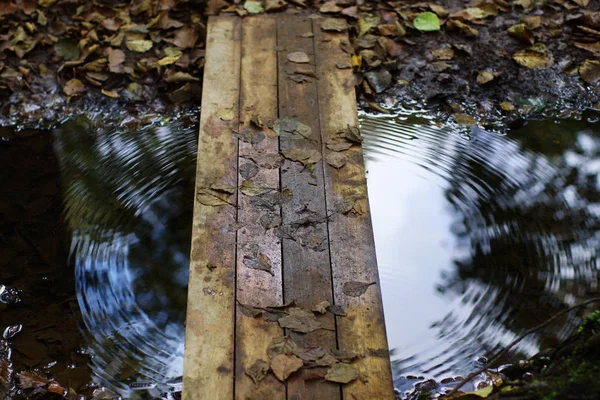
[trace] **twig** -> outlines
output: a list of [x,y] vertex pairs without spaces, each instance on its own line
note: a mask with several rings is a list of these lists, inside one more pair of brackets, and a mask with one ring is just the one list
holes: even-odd
[[507,354],[510,350],[513,347],[527,336],[543,328],[561,316],[588,304],[600,301],[600,297],[595,297],[575,305],[556,314],[540,324],[528,330],[522,334],[492,358],[490,360],[486,365],[473,372],[466,377],[446,395],[443,397],[450,396],[456,393],[459,389],[478,375],[484,372],[488,369],[499,359]]

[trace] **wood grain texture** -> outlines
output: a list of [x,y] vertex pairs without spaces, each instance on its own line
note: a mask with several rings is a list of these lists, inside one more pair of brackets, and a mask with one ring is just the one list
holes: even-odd
[[[361,378],[342,387],[344,399],[394,399],[392,379],[372,227],[367,196],[367,190],[362,148],[357,144],[343,153],[348,159],[348,163],[340,169],[324,164],[327,208],[330,215],[329,228],[331,258],[335,303],[344,307],[348,315],[337,319],[339,345],[341,350],[358,353],[365,356],[356,362]],[[325,142],[333,139],[350,126],[358,126],[353,74],[351,69],[338,69],[336,63],[350,63],[350,56],[341,49],[340,45],[348,40],[346,33],[325,33],[320,29],[321,19],[314,19],[314,24],[321,130]],[[346,282],[374,282],[362,296],[355,297],[344,294],[343,289]],[[346,213],[341,212],[354,202],[354,208]],[[331,151],[324,146],[323,150],[325,155]]]
[[[272,374],[267,375],[257,386],[245,372],[259,359],[269,362],[267,347],[276,338],[283,337],[283,331],[276,322],[267,322],[261,318],[251,318],[240,312],[240,304],[263,307],[283,303],[281,241],[274,225],[281,220],[280,207],[273,209],[257,206],[255,201],[259,196],[250,196],[240,193],[238,200],[239,207],[238,212],[237,289],[236,332],[236,378],[235,399],[286,399],[285,384],[276,379]],[[268,128],[268,122],[277,119],[277,84],[276,21],[274,17],[263,16],[243,19],[239,132],[251,132],[256,135],[255,143],[240,141],[239,148],[240,184],[245,180],[251,187],[270,188],[269,195],[279,190],[279,168],[266,168],[245,157],[262,152],[278,156],[279,144],[277,135]],[[271,268],[271,272],[252,268],[248,260],[266,259]]]
[[[283,188],[292,190],[292,200],[282,204],[283,230],[283,263],[284,295],[286,301],[295,300],[299,306],[310,310],[317,304],[323,301],[333,302],[327,231],[327,220],[324,194],[323,161],[316,162],[312,172],[297,161],[285,160],[281,170],[281,183]],[[310,138],[293,138],[288,135],[280,135],[280,149],[285,152],[292,149],[315,150],[322,151],[318,113],[319,113],[316,79],[309,76],[315,72],[315,63],[313,38],[306,34],[312,33],[311,18],[281,15],[278,19],[278,62],[279,118],[292,118],[310,127],[312,132]],[[321,380],[305,380],[306,371],[300,371],[287,380],[288,400],[312,399],[334,400],[340,398],[340,386]],[[303,344],[311,343],[327,348],[336,348],[335,331],[319,330],[306,334],[291,334],[295,342]],[[299,64],[288,61],[288,55],[297,52],[306,53],[310,62]],[[334,317],[328,313],[318,317],[324,326],[335,329]],[[298,83],[291,79],[299,75],[307,77],[307,82]],[[304,71],[301,75],[294,71]]]
[[[235,188],[237,184],[237,140],[230,131],[238,127],[241,19],[234,17],[209,18],[209,34],[207,38],[207,60],[205,66],[196,178],[196,198],[194,210],[186,328],[186,343],[183,388],[183,398],[187,400],[210,399],[232,399],[234,388],[234,302],[236,246],[236,197],[235,193],[226,200],[232,204],[216,206],[201,204],[209,202],[201,194],[214,185],[225,185]],[[222,110],[226,110],[224,120],[216,116]]]

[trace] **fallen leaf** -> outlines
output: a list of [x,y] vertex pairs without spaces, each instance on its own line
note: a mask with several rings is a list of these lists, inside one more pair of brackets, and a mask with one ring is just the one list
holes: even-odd
[[481,71],[483,72],[479,72],[476,81],[479,85],[482,85],[491,81],[495,78],[494,74],[490,72],[486,71]]
[[545,45],[541,43],[537,43],[529,48],[519,51],[513,55],[513,59],[522,66],[532,69],[548,69],[555,63],[551,52],[547,49]]
[[288,62],[289,61],[295,63],[308,63],[310,60],[307,54],[303,52],[292,52],[287,55]]
[[263,128],[264,125],[262,120],[260,116],[255,114],[253,114],[250,121],[253,124],[258,128]]
[[287,328],[293,331],[297,332],[306,333],[314,331],[322,328],[320,323],[316,319],[313,313],[303,309],[299,308],[290,308],[287,315],[283,317],[278,320],[279,324],[282,328]]
[[341,69],[350,69],[352,68],[352,64],[350,62],[346,61],[344,62],[337,62],[336,64],[336,68]]
[[291,354],[297,347],[296,343],[288,336],[283,337],[278,339],[273,339],[269,345],[267,349],[267,356],[271,359],[279,355]]
[[373,285],[377,282],[372,282],[368,283],[364,282],[351,281],[349,282],[345,282],[343,286],[342,292],[349,296],[355,297],[359,297],[364,294],[367,290],[369,286]]
[[392,81],[392,76],[386,69],[382,68],[375,71],[369,71],[364,75],[370,85],[376,93],[380,93],[390,86]]
[[322,159],[321,153],[319,151],[310,149],[293,149],[281,152],[284,157],[290,160],[302,163],[303,165],[314,164],[318,162]]
[[268,362],[261,359],[259,359],[254,362],[250,368],[245,369],[245,373],[252,379],[255,385],[261,382],[266,376],[270,367]]
[[242,177],[244,180],[250,179],[257,175],[259,171],[259,168],[253,163],[248,162],[250,163],[245,163],[240,166],[239,169],[239,173]]
[[448,60],[452,60],[454,56],[454,51],[450,48],[439,48],[441,49],[432,50],[431,52],[434,57],[439,60],[447,61]]
[[348,161],[348,159],[345,155],[338,152],[330,152],[325,157],[328,164],[337,169],[339,169],[346,165]]
[[342,9],[342,8],[337,5],[336,1],[332,0],[324,3],[318,10],[322,13],[338,13],[343,10]]
[[86,86],[79,80],[75,78],[73,78],[66,83],[63,88],[63,92],[68,96],[72,96],[77,95],[83,93],[87,90]]
[[589,51],[593,53],[597,56],[600,56],[600,42],[588,43],[575,42],[574,45],[579,48]]
[[215,183],[215,184],[210,185],[210,189],[215,191],[218,192],[225,193],[229,195],[233,195],[237,189],[233,186],[219,183]]
[[325,378],[328,381],[346,384],[358,378],[359,374],[357,369],[353,366],[349,364],[339,363],[332,366],[328,371]]
[[173,44],[179,48],[193,48],[198,39],[198,35],[195,28],[191,26],[186,26],[177,30],[173,42]]
[[244,180],[241,185],[240,190],[244,195],[252,197],[256,196],[260,196],[270,192],[274,190],[270,188],[256,186],[249,180]]
[[272,268],[271,261],[268,256],[262,253],[258,252],[251,255],[244,255],[243,260],[244,265],[249,268],[253,269],[260,270],[267,272],[273,276],[274,274]]
[[347,150],[354,145],[350,142],[346,140],[331,140],[326,143],[326,147],[330,150],[338,152]]
[[220,109],[215,112],[215,116],[224,121],[230,121],[234,119],[235,115],[235,111],[233,107],[231,108],[224,108]]
[[126,47],[130,50],[136,52],[140,52],[140,53],[148,51],[153,47],[153,42],[149,40],[129,40],[131,41],[126,41]]
[[440,22],[439,18],[435,13],[431,12],[422,12],[413,20],[413,24],[416,29],[422,31],[428,32],[433,31],[440,31]]
[[238,302],[239,309],[242,314],[250,318],[255,318],[263,313],[264,311],[255,307]]
[[331,304],[327,301],[322,301],[313,307],[312,311],[315,312],[317,312],[321,314],[325,314],[327,310],[327,309],[330,305]]
[[362,143],[363,139],[357,126],[352,126],[348,125],[346,129],[343,133],[344,137],[351,142],[358,144]]
[[345,310],[342,306],[338,305],[332,305],[329,307],[329,311],[333,314],[337,316],[347,316],[347,314]]
[[359,18],[358,22],[359,32],[359,36],[363,36],[371,29],[379,25],[380,21],[379,17],[371,14],[365,13]]
[[75,40],[60,40],[54,44],[54,52],[62,57],[66,60],[77,60],[81,55],[81,51],[78,44]]
[[321,25],[321,30],[326,31],[328,31],[343,32],[348,30],[348,26],[345,20],[341,19],[330,18],[326,18]]
[[[164,73],[163,78],[167,83],[187,82],[196,82],[201,80],[186,72],[168,70]],[[233,110],[232,112],[231,114],[233,114]],[[233,119],[233,115],[232,117],[231,119]]]
[[227,200],[228,194],[208,188],[200,188],[196,194],[196,200],[201,204],[208,206],[214,206],[233,205]]
[[523,23],[530,29],[536,29],[540,27],[541,27],[542,21],[542,20],[541,16],[533,16],[527,15],[522,18]]
[[582,79],[587,83],[591,85],[597,84],[600,80],[600,60],[592,60],[586,59],[583,63],[579,68],[579,72]]
[[101,89],[101,93],[106,96],[112,98],[116,98],[114,99],[120,98],[120,97],[119,93],[115,90],[111,90]]
[[429,8],[440,17],[443,18],[447,17],[449,15],[449,11],[445,8],[441,6],[437,5],[433,3],[429,3]]
[[532,31],[523,23],[517,24],[509,27],[507,31],[509,35],[516,38],[532,44],[535,42],[535,39]]
[[261,3],[257,1],[249,1],[251,0],[244,2],[244,9],[245,9],[251,14],[257,14],[261,13],[265,10],[264,9]]
[[265,11],[268,12],[274,11],[278,11],[282,10],[287,7],[287,3],[285,1],[281,0],[265,0]]
[[478,31],[467,24],[462,22],[463,21],[455,20],[449,20],[446,24],[449,29],[456,29],[463,33],[464,34],[469,37],[477,37],[478,35]]
[[512,103],[508,102],[503,102],[499,104],[500,108],[504,111],[511,111],[515,110],[515,106]]
[[300,358],[305,362],[315,361],[320,358],[326,355],[327,351],[321,347],[317,345],[313,344],[308,344],[303,347],[299,347],[294,351],[294,355],[298,356]]
[[299,358],[293,355],[287,355],[281,354],[276,356],[271,360],[270,367],[274,374],[280,381],[284,381],[294,372],[300,369],[303,365],[303,361]]
[[277,119],[272,122],[271,126],[274,132],[278,135],[284,137],[290,137],[293,139],[303,139],[312,140],[312,129],[308,125],[304,124],[293,118],[286,118]]
[[34,372],[25,371],[14,375],[18,379],[20,384],[23,389],[27,389],[36,388],[44,386],[48,384],[48,379]]
[[168,57],[164,57],[158,61],[158,65],[164,66],[167,65],[173,64],[177,62],[180,59],[181,55],[177,56],[173,56],[173,57],[166,56]]

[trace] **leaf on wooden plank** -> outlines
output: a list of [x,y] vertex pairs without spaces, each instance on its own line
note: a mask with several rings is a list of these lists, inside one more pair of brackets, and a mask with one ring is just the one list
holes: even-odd
[[255,186],[252,181],[248,180],[244,180],[241,185],[240,190],[244,195],[253,197],[256,196],[260,196],[264,194],[268,193],[275,190],[271,188]]
[[339,363],[332,366],[328,371],[325,378],[328,381],[346,384],[358,378],[359,374],[357,369],[353,366],[349,364]]
[[318,366],[323,366],[323,367],[327,366],[331,366],[339,362],[339,360],[333,355],[329,353],[327,353],[322,357],[316,360],[315,363]]
[[346,141],[348,140],[340,140],[334,139],[336,140],[331,140],[326,143],[326,147],[330,150],[339,152],[340,151],[344,151],[349,149],[353,145],[352,142]]
[[247,180],[252,178],[258,174],[259,170],[258,166],[252,162],[248,162],[241,165],[240,165],[239,169],[239,173],[242,177],[242,178]]
[[268,372],[270,367],[269,363],[261,359],[257,359],[250,368],[245,369],[245,373],[252,379],[255,385],[261,382],[266,376]]
[[311,149],[292,149],[287,151],[282,151],[282,155],[286,158],[290,160],[302,163],[303,165],[314,164],[318,162],[322,159],[322,155],[319,151]]
[[360,356],[356,353],[351,351],[340,350],[336,349],[332,349],[331,351],[332,353],[340,362],[349,363],[358,358]]
[[217,183],[211,185],[210,188],[211,189],[217,192],[228,193],[226,194],[233,195],[235,192],[235,187],[231,185],[221,184]]
[[252,144],[257,144],[261,142],[265,139],[265,135],[263,131],[257,131],[253,129],[247,128],[248,129],[243,129],[240,133],[236,135],[238,138],[244,142]]
[[277,119],[272,122],[271,126],[274,132],[279,135],[283,137],[290,137],[293,139],[303,139],[312,140],[312,130],[309,125],[304,124],[293,118],[280,118],[282,119]]
[[149,51],[153,46],[153,42],[150,40],[129,40],[131,41],[126,41],[126,47],[130,50],[135,52],[139,52],[141,53]]
[[326,160],[328,164],[337,169],[339,169],[346,165],[348,161],[348,159],[344,154],[337,152],[329,152],[326,156]]
[[282,221],[281,217],[277,214],[273,213],[268,213],[260,217],[259,221],[261,225],[266,230],[274,228],[281,225]]
[[273,275],[271,262],[268,256],[262,253],[258,252],[251,255],[244,255],[243,260],[244,265],[249,268],[258,270],[262,270],[267,272],[272,275]]
[[306,333],[314,331],[322,328],[320,323],[316,319],[313,313],[301,308],[290,308],[288,311],[288,315],[279,319],[278,321],[281,327],[290,329],[297,332]]
[[337,316],[347,316],[347,314],[344,308],[340,305],[332,305],[328,308],[331,313]]
[[347,129],[344,132],[344,137],[351,142],[359,144],[362,143],[363,139],[360,133],[360,131],[358,127],[348,125]]
[[258,128],[260,128],[262,129],[264,125],[262,120],[260,116],[255,114],[253,114],[250,121],[253,124]]
[[216,111],[214,115],[224,121],[230,121],[234,119],[235,115],[235,111],[234,107],[230,107],[232,108],[222,108]]
[[201,204],[208,206],[216,206],[233,205],[227,200],[228,194],[224,193],[207,188],[199,188],[196,194],[196,200]]
[[321,314],[325,314],[327,312],[327,308],[330,307],[330,303],[327,301],[322,301],[313,307],[312,311],[315,312],[317,312]]
[[284,381],[294,372],[300,369],[304,365],[303,361],[299,358],[293,355],[287,355],[281,354],[276,356],[272,359],[270,363],[270,367],[274,374],[280,381]]
[[238,302],[238,305],[241,313],[246,316],[252,318],[254,318],[262,314],[264,311],[253,306],[247,305],[240,302]]
[[359,297],[364,294],[367,290],[369,286],[373,285],[377,282],[363,282],[351,281],[349,282],[345,282],[342,289],[343,293],[349,296],[355,297]]
[[267,349],[267,356],[271,359],[277,356],[277,355],[292,354],[297,347],[297,344],[288,336],[283,336],[285,337],[273,339],[269,345]]
[[305,33],[304,33],[300,35],[298,35],[302,38],[310,38],[314,37],[314,34],[311,32],[307,32]]
[[327,351],[321,347],[317,345],[312,344],[308,344],[307,346],[301,347],[296,348],[293,353],[304,361],[307,362],[311,361],[315,361],[320,358],[326,355]]
[[321,30],[326,31],[343,32],[348,30],[348,26],[345,20],[341,19],[333,18],[326,18],[321,25]]
[[310,60],[307,54],[303,52],[292,52],[287,55],[288,62],[289,61],[295,63],[308,63]]

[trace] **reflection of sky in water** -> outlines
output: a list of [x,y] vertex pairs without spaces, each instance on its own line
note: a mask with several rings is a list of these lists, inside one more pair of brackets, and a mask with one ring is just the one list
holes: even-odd
[[[563,154],[544,155],[525,150],[519,142],[484,131],[473,131],[470,140],[450,129],[435,128],[422,118],[416,124],[388,117],[378,118],[363,116],[362,120],[369,191],[383,294],[389,343],[392,350],[396,376],[411,374],[442,377],[468,373],[477,359],[509,343],[525,330],[558,311],[560,303],[571,305],[583,299],[586,290],[594,290],[598,284],[597,263],[600,247],[599,203],[597,195],[599,189],[600,140],[597,133],[579,127]],[[532,356],[542,343],[533,335],[519,344],[517,351]],[[562,326],[555,326],[553,334],[563,338],[573,331],[576,321],[562,322]],[[517,134],[533,135],[546,133],[548,127],[532,124]],[[540,312],[540,321],[528,316]],[[590,178],[596,185],[588,186]]]
[[195,124],[185,118],[167,127],[145,128],[138,132],[125,133],[112,129],[98,129],[82,119],[65,124],[55,132],[55,150],[61,163],[67,222],[73,230],[72,255],[76,268],[78,297],[88,336],[88,345],[93,356],[92,367],[99,383],[127,397],[158,395],[163,391],[180,389],[178,378],[182,375],[185,330],[184,325],[189,259],[189,238],[191,226],[193,174],[195,170],[196,146]]

